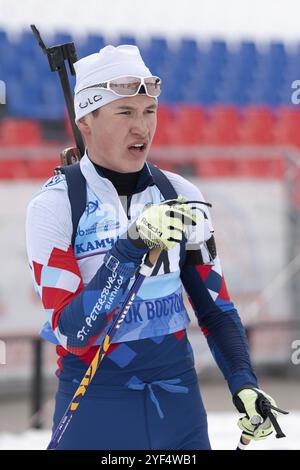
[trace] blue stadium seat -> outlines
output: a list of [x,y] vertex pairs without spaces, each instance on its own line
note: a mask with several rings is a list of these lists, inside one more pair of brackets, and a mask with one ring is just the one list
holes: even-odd
[[281,42],[272,42],[270,43],[269,54],[272,62],[274,63],[274,62],[278,64],[284,64],[284,66],[287,62],[287,53],[285,49],[285,45]]
[[41,96],[43,101],[41,102],[46,103],[52,102],[56,103],[59,103],[63,101],[63,95],[60,84],[56,78],[57,77],[49,76],[41,85]]
[[250,63],[255,63],[257,59],[257,55],[258,55],[256,44],[252,41],[242,41],[240,44],[238,52],[240,59],[245,61],[246,62]]
[[[196,103],[208,106],[217,103],[234,104],[239,107],[249,104],[262,104],[273,106],[290,103],[292,91],[291,84],[294,80],[300,79],[300,43],[297,52],[289,53],[282,42],[271,42],[266,50],[260,51],[254,41],[243,41],[233,50],[229,50],[227,43],[221,40],[216,40],[206,45],[200,44],[193,38],[185,37],[175,44],[169,44],[166,37],[150,37],[148,42],[139,44],[143,58],[153,73],[161,76],[163,80],[163,92],[160,100],[165,103]],[[0,30],[0,78],[8,83],[9,104],[8,108],[13,115],[27,116],[60,117],[64,107],[58,78],[51,73],[47,62],[29,28],[15,41],[9,41],[6,31]],[[78,58],[99,51],[106,43],[104,36],[92,34],[83,39],[79,38],[75,40]],[[60,32],[50,39],[45,41],[47,46],[73,41],[71,35]],[[129,35],[120,35],[114,44],[137,44],[136,37]],[[74,77],[71,77],[71,88],[74,88]]]
[[285,72],[288,62],[288,58],[285,49],[284,45],[281,43],[270,43],[269,48],[266,52],[260,54],[258,63],[257,72],[262,79],[272,80],[273,83],[277,83],[281,82],[284,76]]
[[183,87],[179,86],[178,87],[178,82],[165,78],[163,82],[163,90],[161,95],[160,96],[159,101],[165,103],[176,104],[182,102],[183,96]]
[[277,87],[268,82],[264,82],[262,83],[258,83],[258,85],[255,85],[251,91],[249,96],[251,104],[261,104],[271,106],[277,106],[281,104],[281,90]]
[[289,54],[288,57],[287,65],[284,71],[284,78],[288,78],[292,81],[297,80],[295,79],[300,79],[300,54]]
[[4,44],[0,45],[0,63],[1,77],[3,80],[3,76],[8,76],[15,77],[19,75],[20,71],[21,57],[17,53],[16,47],[10,43],[9,43],[4,45]]
[[40,117],[36,110],[36,109],[41,107],[41,98],[40,93],[38,88],[32,84],[28,83],[25,87],[21,81],[12,79],[9,84],[7,88],[7,104],[10,115],[14,116],[31,117]]
[[208,105],[212,104],[216,102],[216,92],[217,86],[216,86],[208,80],[202,80],[197,77],[182,91],[182,99],[184,103],[192,103],[204,105]]
[[249,90],[251,87],[251,82],[243,81],[239,79],[233,79],[229,81],[225,79],[221,86],[217,87],[216,92],[216,98],[217,102],[224,104],[230,104],[230,105],[234,104],[239,106],[243,106],[249,103]]
[[[39,84],[41,80],[40,81],[40,77],[39,70],[35,63],[23,60],[21,63],[21,73],[20,77],[21,81],[25,86],[29,83],[30,84]],[[49,68],[49,74],[51,73]]]
[[151,70],[165,63],[169,58],[172,53],[169,49],[168,44],[166,38],[160,37],[152,37],[147,47],[142,48],[142,55],[146,64],[148,65]]
[[197,61],[199,58],[201,53],[197,43],[194,39],[183,38],[180,43],[177,53],[178,57],[185,62],[187,62],[191,63]]
[[81,41],[76,41],[75,43],[78,59],[97,52],[106,45],[106,43],[104,37],[100,35],[89,35],[84,41],[80,42]]
[[225,41],[218,40],[214,40],[210,43],[209,50],[210,62],[216,66],[219,64],[223,64],[225,63],[227,59],[228,53],[227,45]]
[[50,78],[42,84],[41,91],[41,97],[43,109],[43,118],[52,119],[63,119],[64,115],[64,101],[62,92],[60,88],[60,84]]
[[154,36],[150,38],[150,42],[149,46],[153,51],[158,52],[167,53],[168,51],[168,43],[166,38],[164,37]]
[[[163,69],[166,76],[167,76],[168,80],[173,80],[177,81],[177,86],[186,86],[186,82],[193,78],[195,74],[196,63],[191,60],[186,60],[179,56],[174,54],[170,58],[165,65]],[[159,72],[163,75],[163,71]]]
[[253,80],[256,69],[256,65],[245,61],[239,54],[235,54],[229,53],[226,66],[224,66],[223,71],[223,82],[231,87],[231,82],[240,82],[245,85],[249,86],[249,85]]
[[41,50],[31,30],[21,32],[23,33],[20,36],[14,44],[14,46],[19,57],[19,60],[26,60],[34,58],[42,54]]
[[215,104],[217,102],[216,97],[216,90],[212,88],[200,88],[197,93],[195,97],[195,103],[203,105],[208,106]]
[[3,44],[7,44],[8,42],[8,40],[7,35],[5,31],[0,29],[0,47]]
[[51,42],[52,43],[48,45],[50,46],[54,46],[72,42],[74,42],[74,40],[70,34],[68,34],[61,32],[57,32],[53,38]]
[[124,44],[133,45],[137,45],[137,42],[135,37],[134,36],[124,35],[120,35],[117,39],[117,43],[114,45],[117,45],[115,46]]

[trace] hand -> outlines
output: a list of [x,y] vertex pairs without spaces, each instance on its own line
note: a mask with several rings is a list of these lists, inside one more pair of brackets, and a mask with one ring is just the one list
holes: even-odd
[[[191,208],[183,197],[180,195],[177,199],[165,201],[159,204],[154,205],[150,204],[138,218],[134,224],[139,237],[145,245],[151,248],[157,247],[163,250],[168,250],[174,248],[177,243],[180,243],[189,225],[196,225],[196,217],[193,213]],[[133,231],[130,230],[131,239]]]
[[261,390],[253,387],[243,389],[234,395],[233,401],[239,412],[246,413],[246,416],[239,419],[238,425],[241,430],[244,437],[251,440],[261,440],[267,438],[273,431],[275,426],[277,433],[277,437],[284,437],[284,436],[276,420],[279,412],[286,414],[287,413],[277,407],[274,399]]

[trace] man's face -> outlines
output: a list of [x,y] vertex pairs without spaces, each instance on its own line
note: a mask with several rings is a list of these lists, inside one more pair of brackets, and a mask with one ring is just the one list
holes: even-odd
[[96,115],[90,115],[86,121],[88,128],[84,133],[88,149],[89,156],[92,161],[106,168],[123,173],[139,171],[143,166],[148,155],[153,137],[155,132],[157,120],[157,103],[155,99],[146,95],[138,95],[133,97],[125,97],[114,101],[100,108]]

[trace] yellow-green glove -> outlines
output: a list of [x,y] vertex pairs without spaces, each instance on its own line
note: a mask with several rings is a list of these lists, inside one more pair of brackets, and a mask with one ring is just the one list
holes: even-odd
[[181,195],[177,199],[165,201],[157,205],[149,204],[143,212],[137,219],[135,225],[139,236],[144,243],[150,248],[156,247],[165,250],[173,249],[178,242],[179,244],[189,225],[196,225],[196,218],[190,206]]
[[246,416],[239,419],[238,425],[241,430],[244,437],[251,440],[261,440],[267,438],[273,431],[275,427],[277,433],[275,437],[285,437],[276,419],[279,412],[284,414],[288,413],[278,408],[277,407],[275,400],[260,389],[249,387],[241,390],[233,396],[233,401],[239,412],[247,414]]

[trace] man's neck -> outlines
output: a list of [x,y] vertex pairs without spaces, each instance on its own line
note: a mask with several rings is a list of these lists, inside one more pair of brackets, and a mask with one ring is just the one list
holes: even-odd
[[93,164],[97,172],[102,176],[110,180],[116,189],[119,195],[124,195],[128,196],[132,195],[136,187],[138,179],[140,175],[142,170],[136,172],[126,173],[122,173],[112,170],[103,167],[93,162]]

